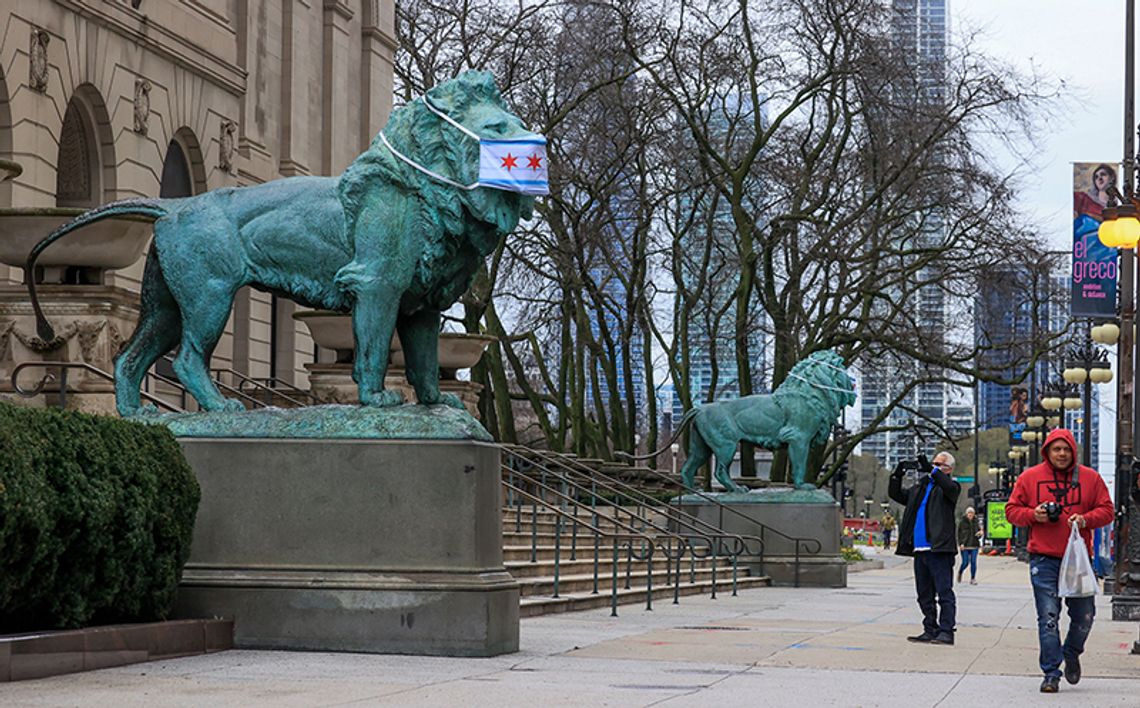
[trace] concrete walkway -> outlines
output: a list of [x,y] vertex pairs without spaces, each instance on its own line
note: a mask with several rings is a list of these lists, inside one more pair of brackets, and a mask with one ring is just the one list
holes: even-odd
[[903,638],[920,630],[909,563],[887,556],[887,568],[851,574],[849,588],[841,590],[776,588],[754,589],[732,596],[682,598],[681,605],[659,604],[650,613],[637,606],[622,607],[618,619],[603,610],[522,620],[520,653],[489,659],[458,659],[323,653],[239,651],[0,685],[0,704],[23,706],[330,706],[349,705],[416,706],[805,706],[1042,706],[1140,706],[1140,657],[1129,653],[1137,634],[1136,624],[1111,622],[1108,598],[1098,598],[1098,615],[1083,662],[1085,677],[1077,687],[1062,682],[1058,696],[1040,695],[1035,619],[1026,565],[1010,559],[980,558],[978,586],[958,586],[959,633],[954,647],[912,645]]

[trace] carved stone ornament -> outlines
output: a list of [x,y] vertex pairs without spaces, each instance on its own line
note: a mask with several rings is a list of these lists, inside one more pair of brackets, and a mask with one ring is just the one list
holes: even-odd
[[141,135],[146,135],[148,131],[148,127],[147,123],[150,110],[150,103],[149,96],[152,86],[150,82],[143,78],[137,78],[135,82],[133,109],[134,127],[134,131]]
[[230,120],[226,120],[222,122],[220,132],[220,143],[219,162],[218,167],[225,172],[230,173],[234,173],[234,162],[233,160],[236,142],[236,134],[237,126],[235,122]]
[[29,53],[29,82],[32,89],[42,93],[46,91],[48,84],[49,63],[48,62],[47,47],[50,40],[50,34],[40,29],[34,27],[31,31],[31,37]]

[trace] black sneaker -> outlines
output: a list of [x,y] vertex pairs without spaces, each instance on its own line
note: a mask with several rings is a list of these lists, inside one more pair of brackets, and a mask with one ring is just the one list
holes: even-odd
[[929,643],[934,641],[936,635],[924,631],[922,634],[914,636],[908,636],[907,641],[918,643]]
[[1059,693],[1059,677],[1053,676],[1046,676],[1042,682],[1040,688],[1040,693]]
[[1070,656],[1065,658],[1064,667],[1064,677],[1069,684],[1074,685],[1080,681],[1081,675],[1081,666],[1078,656]]
[[941,632],[930,641],[934,644],[950,645],[954,645],[955,640],[954,638],[954,634],[950,632]]

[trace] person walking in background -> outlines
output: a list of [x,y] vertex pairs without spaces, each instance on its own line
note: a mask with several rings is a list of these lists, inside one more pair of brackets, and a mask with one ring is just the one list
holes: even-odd
[[980,538],[982,533],[973,507],[967,507],[965,513],[959,521],[957,531],[958,548],[961,555],[961,563],[957,575],[957,582],[961,583],[965,569],[969,566],[970,570],[970,585],[976,585],[977,560],[980,547]]
[[896,555],[913,556],[917,600],[923,615],[923,633],[906,638],[912,642],[953,645],[955,641],[956,600],[953,589],[953,570],[956,547],[955,522],[955,507],[962,487],[951,475],[955,462],[950,452],[940,452],[935,456],[933,467],[920,455],[917,470],[919,476],[914,486],[904,489],[901,484],[908,467],[901,461],[891,475],[889,482],[889,497],[905,507],[896,547]]
[[1057,595],[1061,562],[1068,544],[1072,526],[1076,526],[1091,554],[1091,530],[1113,523],[1114,509],[1106,484],[1096,470],[1076,463],[1076,441],[1069,430],[1058,428],[1049,433],[1042,447],[1043,463],[1028,468],[1018,477],[1006,507],[1006,517],[1012,525],[1031,528],[1028,546],[1031,583],[1036,607],[1039,639],[1039,665],[1045,676],[1040,688],[1041,693],[1058,693],[1062,660],[1064,664],[1063,675],[1068,683],[1077,684],[1081,677],[1080,657],[1092,627],[1095,614],[1095,597],[1065,597],[1068,609],[1069,629],[1063,645],[1060,638],[1061,598]]
[[896,521],[889,511],[886,511],[880,521],[883,534],[884,548],[889,550],[892,534],[897,524]]

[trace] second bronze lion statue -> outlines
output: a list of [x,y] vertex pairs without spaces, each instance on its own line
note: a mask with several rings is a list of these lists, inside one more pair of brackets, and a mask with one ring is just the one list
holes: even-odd
[[678,434],[685,424],[692,425],[688,455],[681,472],[682,482],[689,487],[693,486],[697,470],[715,455],[715,476],[728,491],[738,491],[738,487],[730,478],[729,467],[740,441],[744,440],[770,450],[786,446],[794,484],[798,488],[816,488],[813,484],[805,483],[808,456],[811,446],[825,443],[833,426],[845,407],[855,403],[855,389],[839,355],[829,350],[816,352],[797,363],[780,386],[771,394],[754,395],[695,406],[685,414],[678,426]]
[[[139,326],[115,361],[116,406],[122,416],[139,412],[141,380],[154,361],[178,347],[173,369],[204,410],[242,409],[240,402],[224,398],[211,379],[208,362],[227,321],[236,294],[243,285],[282,295],[303,305],[351,313],[356,352],[353,375],[362,405],[388,406],[403,402],[400,393],[383,389],[393,331],[398,331],[405,354],[407,376],[420,403],[462,406],[456,396],[439,392],[437,343],[441,314],[465,292],[484,257],[524,218],[531,218],[535,197],[487,188],[459,189],[435,179],[396,158],[379,137],[340,177],[294,177],[249,187],[220,189],[184,199],[131,199],[87,211],[37,245],[29,257],[27,274],[34,272],[35,259],[51,243],[82,225],[111,216],[140,213],[156,217],[154,243],[146,261]],[[382,132],[391,146],[431,171],[465,184],[476,182],[480,146],[440,117],[439,112],[480,136],[508,139],[528,132],[506,108],[490,73],[468,72],[427,92],[435,111],[427,110],[421,98],[395,111]],[[50,342],[54,333],[40,310],[30,274],[28,280],[41,337]]]

